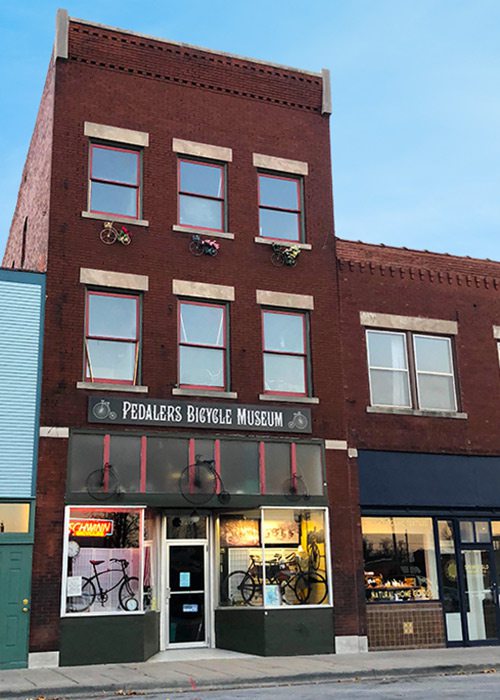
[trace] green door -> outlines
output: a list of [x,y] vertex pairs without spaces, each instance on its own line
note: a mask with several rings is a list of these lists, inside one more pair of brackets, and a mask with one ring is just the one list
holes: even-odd
[[0,549],[0,669],[27,667],[30,598],[32,545],[19,545],[1,544]]

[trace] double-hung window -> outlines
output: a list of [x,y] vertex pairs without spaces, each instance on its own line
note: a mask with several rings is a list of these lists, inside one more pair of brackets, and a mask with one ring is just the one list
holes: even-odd
[[179,186],[178,214],[179,224],[185,226],[216,231],[225,231],[225,166],[220,164],[183,159],[179,159],[179,174],[178,178]]
[[224,391],[228,385],[227,356],[228,351],[227,334],[227,309],[225,305],[187,301],[180,301],[179,306],[179,387]]
[[140,211],[140,174],[141,170],[140,151],[127,148],[94,143],[90,144],[90,181],[89,208],[91,212],[127,217],[138,220]]
[[366,330],[371,401],[372,406],[378,406],[456,412],[457,405],[451,339],[447,337],[427,335],[417,333],[374,330]]
[[127,294],[96,291],[88,290],[87,297],[85,339],[85,381],[135,385],[137,381],[140,356],[140,296]]
[[266,173],[259,173],[259,231],[261,237],[287,241],[298,242],[302,239],[303,220],[302,203],[301,180],[297,178],[274,175]]
[[269,310],[263,310],[262,314],[263,322],[263,353],[264,375],[264,392],[272,394],[295,395],[304,396],[308,394],[308,366],[307,319],[304,313]]

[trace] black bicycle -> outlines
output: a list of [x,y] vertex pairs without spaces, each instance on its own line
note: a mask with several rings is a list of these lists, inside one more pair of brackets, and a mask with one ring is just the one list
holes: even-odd
[[[97,567],[105,562],[102,560],[91,560],[90,563],[94,570],[94,576],[82,579],[81,593],[76,596],[71,596],[66,611],[77,613],[86,611],[93,605],[96,600],[104,607],[109,598],[109,592],[118,589],[118,598],[121,609],[130,612],[139,610],[139,578],[130,576],[127,572],[129,562],[125,559],[110,558],[110,561],[119,563],[121,568],[110,568],[98,571]],[[109,588],[105,589],[101,584],[100,577],[113,572],[121,572],[121,578]]]
[[181,494],[185,500],[194,505],[203,505],[207,503],[216,495],[221,504],[227,504],[230,500],[230,495],[225,489],[221,478],[215,468],[215,464],[214,460],[203,460],[200,455],[196,455],[195,459],[195,463],[188,466],[182,472],[179,479],[179,489]]

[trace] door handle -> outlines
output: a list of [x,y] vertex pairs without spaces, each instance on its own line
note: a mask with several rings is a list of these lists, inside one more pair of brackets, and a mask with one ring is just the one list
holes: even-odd
[[29,610],[29,608],[27,607],[23,607],[22,610],[23,613],[27,613]]
[[171,595],[171,590],[170,588],[166,588],[165,593],[165,599],[168,600],[170,599]]

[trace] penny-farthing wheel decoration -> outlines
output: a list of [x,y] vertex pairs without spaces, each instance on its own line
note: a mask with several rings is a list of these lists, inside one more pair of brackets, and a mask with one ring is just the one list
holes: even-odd
[[101,468],[91,472],[88,476],[86,482],[87,493],[95,500],[100,501],[107,501],[120,493],[120,487],[118,478],[111,464],[107,463]]
[[221,504],[227,504],[230,500],[230,494],[225,490],[221,479],[215,468],[215,464],[213,460],[202,460],[197,455],[195,463],[186,467],[181,474],[179,481],[179,489],[181,494],[186,501],[196,506],[200,506],[207,503],[216,496]]

